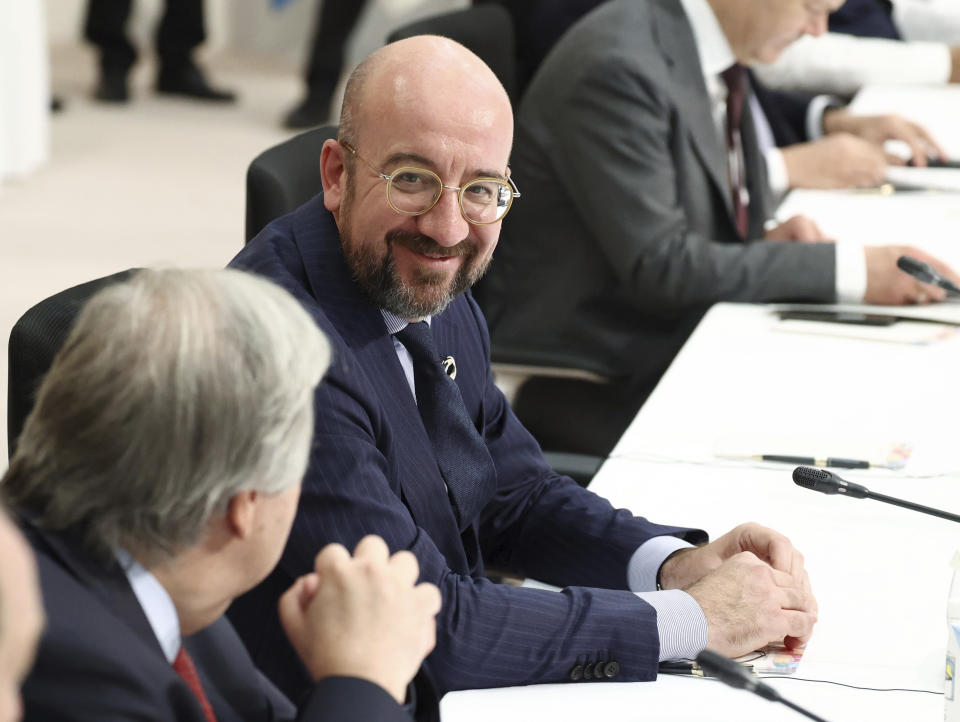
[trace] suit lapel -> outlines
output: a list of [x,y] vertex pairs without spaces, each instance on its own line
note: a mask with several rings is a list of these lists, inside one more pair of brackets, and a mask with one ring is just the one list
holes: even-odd
[[111,562],[109,566],[101,566],[85,555],[78,552],[80,548],[79,540],[65,537],[57,534],[48,534],[31,525],[32,531],[42,542],[50,553],[86,588],[96,596],[124,622],[134,636],[162,657],[163,651],[129,583],[125,574],[116,561]]
[[[319,196],[297,212],[294,221],[294,236],[311,293],[354,354],[335,362],[357,366],[349,372],[364,375],[370,384],[382,410],[391,417],[387,419],[394,445],[403,451],[395,456],[399,459],[395,478],[399,479],[400,487],[397,491],[417,524],[428,532],[455,571],[467,574],[468,566],[445,486],[436,463],[431,442],[422,423],[396,423],[397,419],[420,419],[419,411],[380,311],[360,290],[353,281],[342,252],[339,232],[331,214],[324,208]],[[444,343],[455,341],[455,333],[444,335]]]
[[688,128],[692,144],[724,203],[730,218],[733,223],[732,197],[728,177],[726,150],[714,124],[709,98],[692,29],[680,3],[651,0],[653,24],[653,33],[668,66],[671,78],[671,91],[674,95],[677,107],[684,108],[683,120]]

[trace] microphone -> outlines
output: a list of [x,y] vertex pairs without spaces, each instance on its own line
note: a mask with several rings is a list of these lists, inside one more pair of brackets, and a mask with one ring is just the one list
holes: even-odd
[[897,264],[898,268],[922,282],[937,286],[945,290],[952,295],[960,295],[960,288],[927,263],[922,262],[910,256],[903,255],[898,258]]
[[744,689],[770,701],[779,702],[809,718],[818,722],[826,722],[824,719],[782,697],[777,690],[764,683],[749,669],[711,650],[704,650],[698,656],[696,661],[707,674],[732,687],[739,689]]
[[854,498],[866,498],[875,500],[960,523],[960,515],[955,514],[900,499],[869,491],[865,486],[846,481],[832,472],[822,469],[801,466],[794,469],[792,476],[794,483],[802,487],[826,494],[840,494]]

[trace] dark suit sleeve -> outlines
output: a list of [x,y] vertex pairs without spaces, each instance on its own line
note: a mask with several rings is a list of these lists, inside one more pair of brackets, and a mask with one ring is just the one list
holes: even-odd
[[554,84],[545,84],[539,97],[526,97],[531,117],[529,132],[548,134],[545,150],[555,174],[624,289],[639,309],[666,313],[722,301],[766,301],[801,298],[826,301],[834,299],[834,250],[832,244],[724,243],[705,234],[713,229],[695,229],[684,203],[708,203],[707,198],[683,199],[691,187],[688,174],[704,172],[692,152],[682,109],[675,106],[662,85],[643,74],[644,61],[611,54],[589,63],[559,91]]
[[301,704],[297,722],[411,722],[411,718],[383,688],[369,681],[351,677],[328,677],[316,684],[308,696]]
[[768,88],[751,72],[750,77],[751,85],[762,110],[771,128],[777,146],[782,147],[810,140],[807,131],[807,112],[816,95],[800,91],[788,91]]
[[[336,540],[351,549],[366,534],[382,535],[392,551],[408,548],[419,560],[421,579],[438,585],[444,601],[438,618],[437,647],[428,658],[430,671],[441,693],[452,690],[564,681],[576,662],[601,651],[621,663],[621,679],[636,680],[655,678],[659,647],[653,610],[630,592],[571,587],[560,593],[511,587],[453,572],[428,533],[417,525],[392,482],[392,462],[376,446],[378,419],[339,382],[335,368],[318,390],[316,431],[309,470],[303,488],[298,515],[282,563],[292,577],[308,571],[319,548]],[[537,500],[542,490],[529,483],[529,511],[550,512]],[[511,509],[518,517],[523,510],[522,492],[514,490]],[[496,516],[497,524],[507,524],[510,510]],[[621,567],[618,586],[625,586],[625,567]],[[583,504],[571,499],[570,514]],[[612,511],[608,515],[612,527],[616,526]],[[424,459],[433,462],[427,451]]]
[[[497,468],[498,486],[494,501],[485,508],[481,533],[485,558],[492,566],[559,586],[571,585],[618,589],[627,588],[626,572],[630,558],[639,546],[654,536],[675,535],[693,543],[707,541],[703,531],[651,523],[625,509],[616,509],[605,499],[581,487],[570,478],[558,475],[547,464],[537,443],[519,421],[488,372],[483,399],[484,435]],[[474,306],[475,320],[489,358],[489,337],[482,313]]]

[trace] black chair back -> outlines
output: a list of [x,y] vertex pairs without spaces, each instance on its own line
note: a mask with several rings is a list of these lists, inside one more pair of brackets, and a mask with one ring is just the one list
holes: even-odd
[[24,423],[34,404],[36,392],[54,357],[65,341],[79,312],[88,299],[101,289],[113,283],[125,280],[137,269],[129,269],[67,289],[47,298],[26,311],[16,323],[11,331],[8,350],[8,407],[7,411],[8,437],[8,451],[11,458]]
[[510,14],[504,7],[494,4],[481,4],[457,11],[422,19],[393,31],[388,37],[388,42],[425,34],[439,35],[459,42],[478,56],[491,68],[506,90],[513,104],[516,100],[517,73],[514,26]]
[[271,221],[294,210],[321,191],[320,153],[324,142],[337,136],[337,126],[322,126],[302,133],[261,153],[251,163],[247,171],[246,190],[246,214],[245,243],[250,240]]

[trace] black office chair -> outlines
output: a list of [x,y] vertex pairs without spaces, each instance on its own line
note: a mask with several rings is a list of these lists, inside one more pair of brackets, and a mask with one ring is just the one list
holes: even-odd
[[127,279],[136,269],[130,269],[72,287],[47,298],[26,311],[15,324],[10,335],[8,350],[8,452],[11,458],[24,423],[34,404],[36,392],[54,357],[65,341],[79,312],[88,299],[105,286]]
[[337,136],[337,126],[323,126],[302,133],[261,153],[251,163],[247,171],[246,186],[246,215],[245,242],[249,241],[269,222],[295,209],[321,191],[320,155],[324,142]]
[[393,31],[387,38],[389,42],[425,34],[444,36],[460,43],[477,55],[491,68],[506,90],[513,105],[516,101],[517,74],[515,36],[512,18],[506,8],[493,4],[480,4],[461,10],[426,18],[401,27]]

